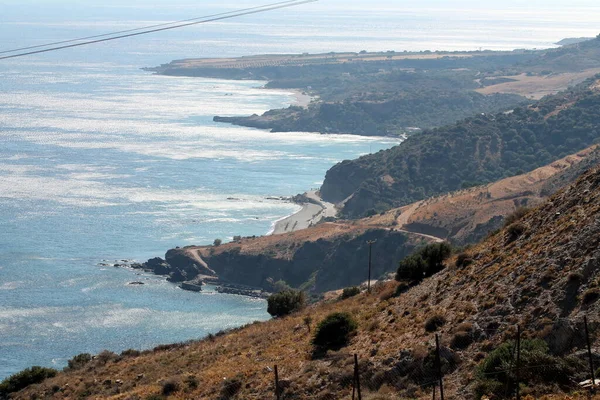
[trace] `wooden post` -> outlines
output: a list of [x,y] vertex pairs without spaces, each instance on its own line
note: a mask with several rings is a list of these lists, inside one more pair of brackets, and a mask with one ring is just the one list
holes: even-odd
[[369,240],[367,242],[369,246],[369,251],[368,270],[368,293],[372,292],[371,291],[371,277],[372,257],[372,244],[375,243],[375,240]]
[[278,366],[276,365],[274,366],[275,382],[275,389],[276,399],[279,400],[280,400],[280,392],[279,383],[278,370]]
[[595,374],[593,360],[591,349],[591,344],[589,334],[587,316],[584,316],[585,333],[586,337],[587,346],[589,362],[591,378],[592,382],[592,391],[596,390],[595,389]]
[[355,386],[358,397],[358,400],[362,400],[361,392],[360,381],[359,367],[357,354],[354,354],[354,361],[355,361],[354,365],[355,371],[354,369],[354,374]]
[[[440,352],[439,341],[439,339],[438,334],[435,335],[436,343],[436,359],[438,374],[440,390],[440,396],[441,400],[444,400],[443,381]],[[434,388],[434,394],[435,392],[435,386]]]
[[521,332],[519,324],[517,327],[517,351],[516,370],[515,374],[516,386],[516,400],[520,400],[520,382],[519,384],[520,378],[520,340]]

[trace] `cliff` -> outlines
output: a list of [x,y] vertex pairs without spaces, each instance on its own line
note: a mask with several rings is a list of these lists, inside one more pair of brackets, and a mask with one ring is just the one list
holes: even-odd
[[372,277],[375,280],[386,273],[393,272],[401,259],[412,252],[416,245],[431,240],[417,235],[411,235],[396,231],[389,227],[344,223],[324,223],[312,228],[285,234],[253,238],[243,238],[238,241],[218,246],[193,246],[168,250],[166,260],[158,262],[162,267],[153,271],[162,275],[168,275],[170,280],[177,282],[202,278],[206,275],[217,277],[221,281],[261,288],[268,291],[272,290],[274,282],[283,281],[293,287],[301,287],[312,292],[320,293],[362,283],[367,279],[368,251],[367,241],[374,240],[372,262],[373,266]]

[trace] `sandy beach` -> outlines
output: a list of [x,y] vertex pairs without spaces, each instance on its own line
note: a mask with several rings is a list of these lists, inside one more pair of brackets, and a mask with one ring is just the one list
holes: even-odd
[[302,203],[302,209],[296,213],[280,220],[275,223],[273,230],[271,233],[273,235],[286,233],[308,228],[309,227],[318,223],[321,219],[329,217],[334,217],[338,214],[334,204],[323,201],[316,191],[310,191],[303,194],[315,202]]

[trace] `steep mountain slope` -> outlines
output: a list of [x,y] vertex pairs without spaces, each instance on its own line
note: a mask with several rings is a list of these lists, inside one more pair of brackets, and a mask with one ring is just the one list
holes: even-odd
[[441,195],[411,204],[368,219],[372,224],[394,226],[401,230],[432,235],[448,240],[455,244],[462,245],[478,242],[490,232],[501,227],[506,217],[521,207],[533,207],[543,202],[558,190],[574,182],[578,176],[593,166],[600,165],[600,148],[596,145],[525,174],[507,178],[488,184]]
[[433,196],[527,172],[587,147],[600,140],[600,79],[596,77],[568,91],[547,97],[530,107],[516,109],[512,112],[493,115],[479,115],[447,127],[427,131],[409,138],[399,146],[354,160],[341,162],[328,171],[320,194],[326,201],[343,204],[343,214],[350,217],[359,217],[371,210],[380,211],[401,206]]
[[[520,326],[523,340],[537,338],[545,340],[550,353],[523,365],[522,379],[540,379],[521,391],[536,396],[578,389],[569,379],[585,380],[587,372],[584,360],[570,357],[559,369],[556,362],[572,354],[586,354],[582,316],[588,315],[594,348],[598,343],[600,318],[600,169],[594,169],[518,221],[469,250],[458,260],[450,259],[446,269],[396,297],[391,297],[396,284],[380,285],[372,294],[364,293],[347,300],[319,304],[285,318],[250,325],[227,334],[197,342],[157,349],[137,356],[130,353],[119,356],[107,354],[18,394],[16,399],[86,397],[124,399],[141,399],[161,393],[169,383],[169,398],[178,399],[196,398],[209,399],[231,398],[231,382],[235,380],[237,398],[267,399],[273,397],[273,364],[279,364],[279,378],[284,380],[284,398],[307,399],[349,399],[352,392],[352,354],[359,355],[363,395],[373,399],[412,398],[431,399],[431,385],[436,379],[431,356],[434,329],[441,338],[445,391],[448,398],[473,399],[475,387],[484,393],[492,387],[477,386],[476,368],[490,351],[517,334],[516,325]],[[358,322],[358,330],[347,347],[313,358],[306,316],[318,322],[332,311],[348,311]],[[580,392],[569,399],[583,399],[586,395]],[[545,399],[568,398],[557,395]]]

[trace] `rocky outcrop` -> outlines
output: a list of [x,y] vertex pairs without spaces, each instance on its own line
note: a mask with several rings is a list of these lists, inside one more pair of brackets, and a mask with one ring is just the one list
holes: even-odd
[[[257,243],[264,238],[245,239],[245,245],[254,249],[253,251],[242,250],[242,244],[232,243],[217,247],[209,246],[172,249],[167,252],[166,259],[153,259],[142,265],[144,269],[166,276],[173,282],[182,282],[197,281],[207,275],[216,275],[222,287],[228,287],[225,283],[243,285],[259,290],[272,291],[274,282],[283,281],[293,287],[304,287],[315,292],[323,292],[359,284],[367,280],[368,252],[368,241],[375,241],[372,247],[372,279],[376,279],[386,273],[395,271],[400,260],[411,252],[422,239],[412,238],[403,233],[389,229],[372,229],[365,231],[357,231],[329,238],[290,243],[285,241],[287,235],[280,235],[281,243],[276,240],[257,250]],[[200,265],[199,261],[204,262],[205,266]]]
[[282,280],[292,287],[307,286],[315,292],[322,292],[359,284],[367,280],[368,250],[367,241],[374,240],[372,262],[372,278],[375,279],[387,272],[395,271],[399,261],[414,249],[415,243],[402,233],[385,229],[373,229],[355,236],[339,237],[332,239],[322,239],[300,243],[288,257],[276,257],[273,250],[267,249],[261,254],[242,253],[238,247],[225,252],[204,254],[205,261],[217,272],[219,277],[225,280],[263,288],[269,290],[273,287],[270,282]]

